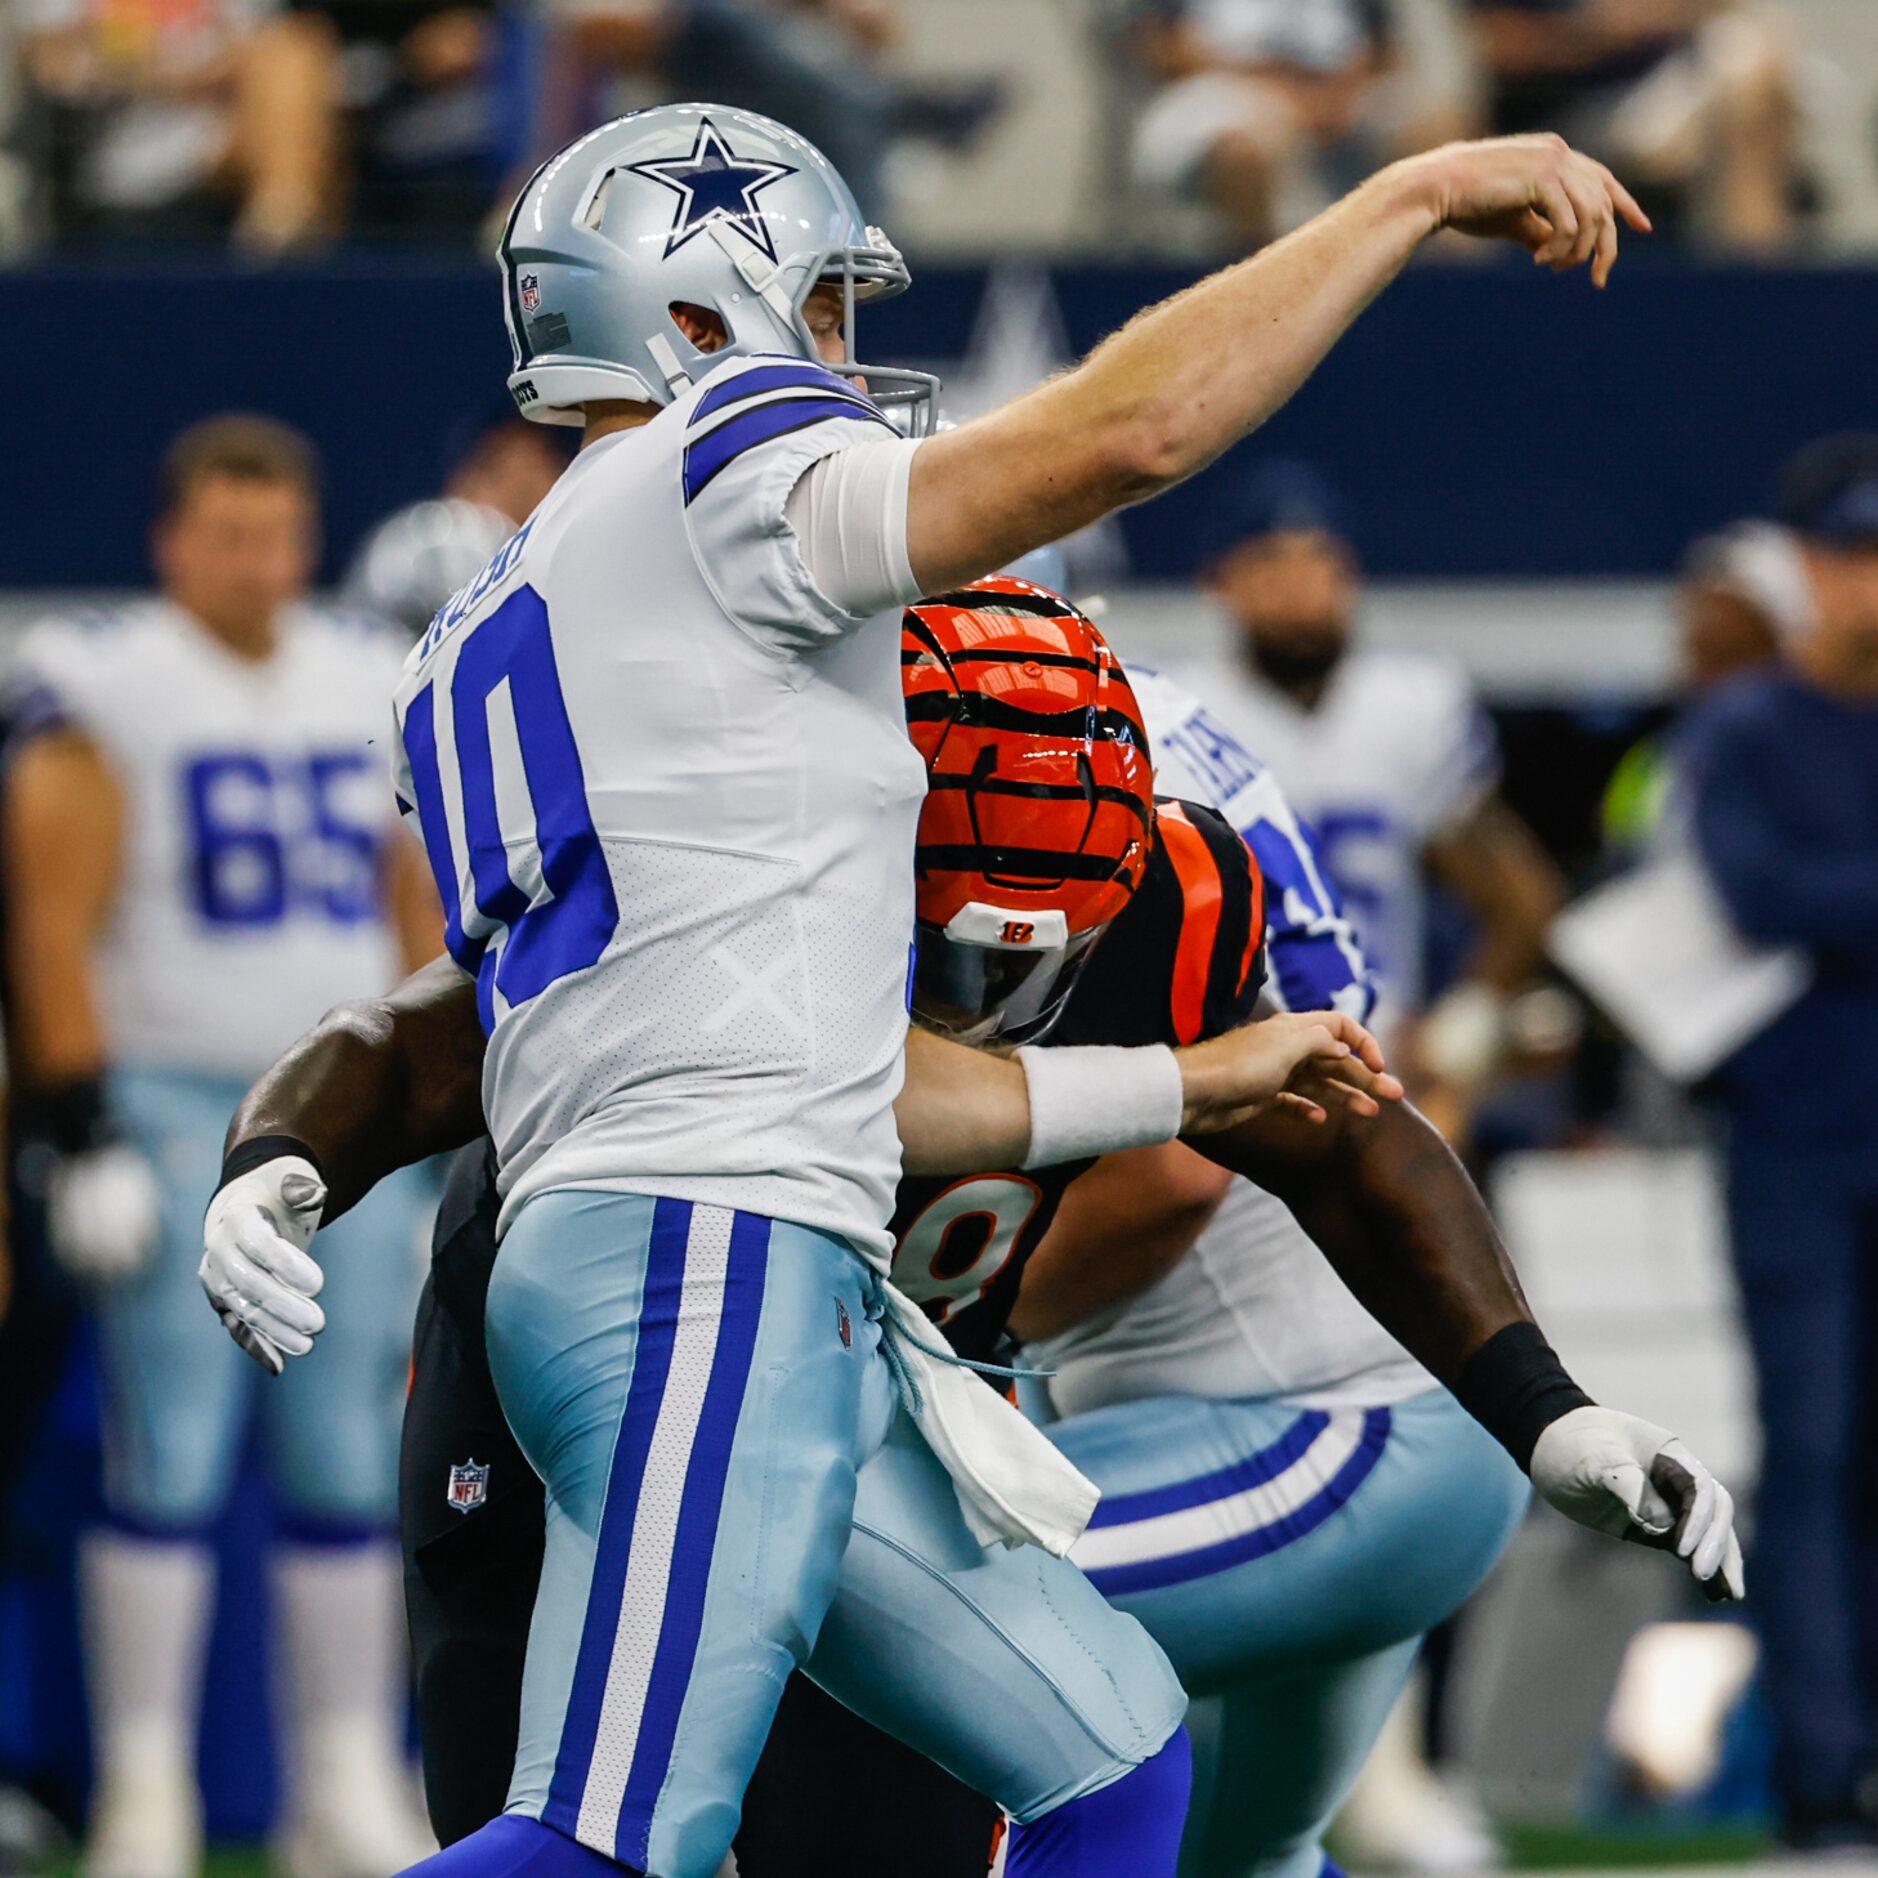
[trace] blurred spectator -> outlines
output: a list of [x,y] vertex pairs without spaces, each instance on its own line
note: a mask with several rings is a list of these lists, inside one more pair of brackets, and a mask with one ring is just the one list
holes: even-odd
[[1685,206],[1699,232],[1729,246],[1767,248],[1789,241],[1794,226],[1796,117],[1792,58],[1778,21],[1737,0],[1469,0],[1480,58],[1489,81],[1492,124],[1500,132],[1551,130],[1608,162],[1631,183]]
[[[1474,1104],[1506,1055],[1505,1008],[1541,962],[1544,931],[1562,896],[1557,870],[1499,793],[1499,752],[1490,726],[1460,669],[1435,656],[1363,646],[1355,631],[1361,579],[1343,503],[1315,472],[1300,464],[1272,461],[1250,472],[1225,470],[1222,540],[1204,578],[1235,628],[1232,652],[1182,675],[1236,737],[1277,774],[1297,809],[1312,825],[1381,984],[1377,1021],[1418,1098],[1455,1140],[1465,1140]],[[1424,1010],[1425,870],[1452,892],[1478,927],[1479,941],[1461,979]]]
[[568,25],[553,111],[558,129],[577,135],[577,122],[595,117],[583,94],[585,77],[607,73],[651,79],[665,97],[706,99],[772,116],[804,134],[834,162],[870,219],[884,214],[888,158],[897,137],[917,137],[954,147],[969,141],[998,112],[1004,88],[994,79],[958,84],[903,81],[884,62],[899,33],[892,0],[549,0]]
[[293,246],[328,227],[331,213],[330,138],[321,49],[303,22],[277,16],[276,0],[20,0],[18,56],[25,97],[24,137],[43,156],[55,232],[63,236],[212,237],[232,230],[244,244],[265,252]]
[[33,0],[25,0],[19,62],[27,98],[25,141],[44,156],[52,227],[57,237],[208,239],[228,234],[256,255],[290,252],[332,239],[362,218],[376,233],[466,232],[486,212],[504,150],[493,101],[503,44],[490,0]]
[[524,91],[530,77],[518,17],[495,0],[284,0],[317,39],[322,63],[321,94],[337,117],[327,133],[340,222],[361,233],[410,239],[467,237],[488,214],[504,169],[527,152],[530,113]]
[[1247,246],[1257,245],[1296,225],[1379,165],[1400,141],[1396,90],[1385,82],[1393,61],[1383,0],[1146,0],[1129,34],[1133,56],[1158,86],[1135,132],[1134,167],[1138,180],[1152,188],[1187,194],[1209,205]]
[[[403,648],[388,631],[310,605],[304,596],[317,556],[316,465],[303,437],[266,419],[230,416],[186,432],[168,454],[153,546],[162,592],[109,614],[46,620],[19,649],[3,809],[18,1181],[44,1203],[50,1247],[97,1314],[103,1390],[106,1525],[86,1541],[82,1590],[96,1781],[85,1866],[90,1878],[193,1878],[202,1856],[195,1727],[215,1589],[211,1532],[232,1489],[260,1371],[206,1310],[197,1278],[203,1205],[217,1185],[227,1116],[280,1039],[339,999],[372,992],[439,948],[437,902],[414,844],[391,823],[375,742]],[[269,1380],[259,1401],[284,1518],[276,1566],[290,1728],[288,1824],[280,1850],[288,1878],[356,1878],[403,1869],[426,1845],[402,1765],[398,1555],[385,1538],[396,1507],[397,1407],[408,1354],[423,1184],[407,1174],[346,1218],[322,1258],[334,1282],[320,1362]]]
[[1878,1125],[1871,1105],[1869,1066],[1878,1047],[1878,436],[1831,441],[1803,454],[1788,471],[1782,518],[1798,537],[1809,593],[1809,618],[1785,638],[1782,667],[1725,685],[1698,703],[1679,748],[1697,847],[1736,926],[1753,943],[1803,949],[1813,969],[1811,989],[1720,1069],[1714,1087],[1726,1123],[1730,1223],[1765,1440],[1755,1516],[1754,1605],[1765,1646],[1765,1681],[1776,1724],[1776,1786],[1787,1840],[1803,1848],[1878,1843],[1872,1788],[1878,1714],[1878,1498],[1872,1379],[1878,1372]]

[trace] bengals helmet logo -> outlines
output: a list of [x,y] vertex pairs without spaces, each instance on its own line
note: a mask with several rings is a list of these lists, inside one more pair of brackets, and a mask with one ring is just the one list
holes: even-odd
[[1036,929],[1034,923],[1022,921],[1005,921],[1000,932],[1000,942],[1009,945],[1027,945],[1032,942]]

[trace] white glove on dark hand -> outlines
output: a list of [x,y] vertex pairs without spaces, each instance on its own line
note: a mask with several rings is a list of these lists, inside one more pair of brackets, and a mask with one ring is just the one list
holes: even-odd
[[1712,1601],[1739,1600],[1746,1595],[1742,1554],[1733,1526],[1733,1498],[1681,1441],[1661,1428],[1624,1413],[1595,1405],[1573,1409],[1544,1428],[1532,1450],[1529,1473],[1538,1493],[1565,1515],[1597,1532],[1676,1552]]
[[326,1318],[314,1300],[323,1285],[323,1271],[307,1252],[327,1198],[324,1185],[313,1165],[298,1155],[280,1155],[244,1172],[223,1186],[212,1199],[204,1223],[205,1251],[197,1273],[210,1302],[239,1347],[276,1376],[284,1369],[287,1355],[307,1355]]
[[56,1260],[74,1277],[86,1283],[111,1284],[132,1277],[148,1265],[159,1243],[163,1194],[154,1171],[139,1150],[119,1141],[63,1156],[52,1166],[46,1180],[47,1233]]

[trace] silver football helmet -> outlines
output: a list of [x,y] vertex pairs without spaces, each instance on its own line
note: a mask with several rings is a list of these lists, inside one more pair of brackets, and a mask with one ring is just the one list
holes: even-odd
[[360,548],[341,587],[347,605],[399,624],[416,638],[457,590],[474,578],[516,530],[515,522],[494,509],[456,496],[415,502],[382,521]]
[[[497,248],[515,369],[508,382],[520,412],[536,422],[580,423],[580,405],[603,399],[669,404],[692,380],[726,358],[766,353],[821,357],[802,307],[818,282],[840,282],[846,301],[846,358],[836,369],[865,375],[869,393],[916,435],[928,429],[938,381],[928,374],[863,365],[853,358],[855,306],[904,291],[910,276],[900,253],[880,230],[866,226],[851,190],[810,142],[771,118],[727,107],[685,102],[633,113],[591,131],[546,162],[519,195]],[[707,354],[688,340],[669,312],[679,302],[715,310],[727,328],[727,344]]]

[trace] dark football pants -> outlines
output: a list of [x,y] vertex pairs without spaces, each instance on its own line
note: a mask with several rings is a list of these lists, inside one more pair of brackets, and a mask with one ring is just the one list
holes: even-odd
[[[507,1428],[481,1348],[468,1347],[451,1314],[438,1308],[427,1283],[419,1308],[401,1457],[400,1521],[426,1794],[432,1826],[445,1846],[467,1836],[503,1811],[517,1740],[522,1671],[544,1540],[543,1491]],[[736,1850],[741,1878],[875,1878],[885,1866],[906,1878],[976,1878],[988,1868],[997,1808],[910,1749],[868,1725],[800,1675],[791,1678],[745,1801]],[[451,1498],[452,1470],[472,1465],[468,1493]]]

